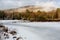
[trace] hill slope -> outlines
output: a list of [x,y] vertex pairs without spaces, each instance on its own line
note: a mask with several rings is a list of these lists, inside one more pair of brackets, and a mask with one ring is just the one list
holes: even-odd
[[57,9],[54,7],[46,8],[39,6],[31,5],[27,5],[29,6],[25,6],[17,8],[4,10],[6,12],[26,12],[26,8],[27,9],[30,11],[37,12],[38,10],[42,11],[46,11],[46,12]]

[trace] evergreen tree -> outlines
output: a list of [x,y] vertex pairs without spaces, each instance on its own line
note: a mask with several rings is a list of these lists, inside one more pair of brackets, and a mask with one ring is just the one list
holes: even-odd
[[5,15],[4,11],[0,11],[0,18],[3,19],[6,17],[6,13]]

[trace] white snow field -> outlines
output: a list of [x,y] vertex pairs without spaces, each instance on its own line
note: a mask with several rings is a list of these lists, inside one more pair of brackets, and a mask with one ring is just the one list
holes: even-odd
[[[16,30],[18,34],[15,36],[19,36],[17,37],[21,36],[23,39],[21,40],[60,40],[60,22],[22,22],[19,20],[20,21],[16,20],[12,21],[14,20],[0,20],[0,23],[4,25],[10,29],[11,30]],[[9,39],[6,39],[7,40],[15,40],[13,39],[12,38],[11,34]],[[5,40],[5,39],[4,39],[4,40]]]

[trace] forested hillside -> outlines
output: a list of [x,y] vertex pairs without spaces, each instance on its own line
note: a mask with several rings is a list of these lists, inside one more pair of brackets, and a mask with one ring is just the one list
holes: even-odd
[[28,9],[25,10],[25,12],[17,12],[13,11],[13,13],[10,9],[10,13],[8,10],[8,12],[4,11],[0,11],[0,20],[17,20],[15,19],[19,20],[23,20],[36,21],[60,21],[60,8],[55,9],[57,10],[52,10],[47,12],[38,10],[37,12],[31,11]]

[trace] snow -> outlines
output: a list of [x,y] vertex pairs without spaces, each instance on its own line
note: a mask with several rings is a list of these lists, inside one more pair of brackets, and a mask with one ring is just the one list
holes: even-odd
[[39,40],[40,39],[35,33],[31,32],[26,28],[25,28],[18,26],[18,27],[11,25],[4,25],[10,28],[11,30],[11,27],[14,31],[15,30],[15,28],[18,33],[17,37],[18,36],[20,36],[25,40]]
[[[5,21],[0,21],[2,24],[3,22],[3,26],[4,25],[10,29],[11,30],[16,30],[17,31],[17,35],[14,35],[18,37],[20,36],[24,39],[22,40],[60,40],[60,22],[21,22],[18,20],[11,21],[13,20],[9,21],[11,20],[3,20]],[[11,36],[9,33],[10,37],[9,39],[5,39],[8,40],[14,40],[12,38],[12,34]]]

